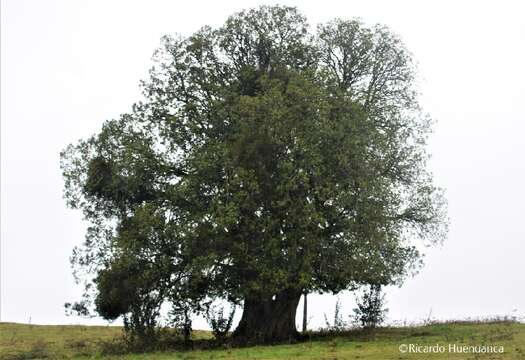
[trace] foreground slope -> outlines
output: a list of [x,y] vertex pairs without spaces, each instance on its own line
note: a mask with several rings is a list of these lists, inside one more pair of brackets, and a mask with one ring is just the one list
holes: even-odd
[[[167,351],[142,354],[108,355],[118,347],[116,340],[121,335],[121,327],[89,326],[46,326],[0,323],[0,359],[9,359],[13,360],[47,358],[96,358],[129,360],[136,359],[237,359],[365,359],[512,359],[525,359],[525,324],[505,322],[491,323],[449,323],[415,327],[385,328],[369,333],[355,331],[343,334],[312,334],[312,340],[297,344],[209,350],[177,351]],[[485,354],[449,352],[449,344],[455,345],[458,349],[461,345],[478,346],[503,346],[504,353]],[[409,345],[432,346],[437,344],[445,347],[445,353],[412,353],[399,351],[403,344]],[[210,336],[208,332],[196,332],[196,338],[202,339]]]

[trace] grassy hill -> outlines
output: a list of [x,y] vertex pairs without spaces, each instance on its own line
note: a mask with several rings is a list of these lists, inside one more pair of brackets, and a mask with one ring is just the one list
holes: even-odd
[[[7,323],[0,323],[0,359],[9,360],[71,358],[79,359],[96,358],[129,360],[134,359],[194,359],[239,359],[324,359],[328,360],[345,359],[480,359],[525,359],[525,324],[506,322],[474,323],[465,323],[457,322],[414,327],[382,328],[372,332],[352,331],[342,334],[312,334],[311,340],[296,344],[239,348],[224,348],[211,350],[169,351],[141,354],[109,355],[119,343],[122,328],[102,326],[48,326]],[[465,353],[459,352],[461,345],[474,346],[503,346],[504,353],[477,353],[473,352]],[[210,333],[197,331],[194,335],[196,339],[210,338]],[[433,353],[413,352],[427,350],[429,346],[434,346]],[[413,343],[411,353],[409,347]]]

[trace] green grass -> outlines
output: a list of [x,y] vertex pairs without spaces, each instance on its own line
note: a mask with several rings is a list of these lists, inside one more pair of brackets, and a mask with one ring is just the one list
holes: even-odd
[[[346,359],[418,359],[525,359],[525,324],[506,322],[494,322],[490,323],[447,323],[416,327],[382,328],[373,332],[353,331],[343,334],[331,334],[324,336],[313,334],[312,340],[297,344],[209,350],[177,351],[105,356],[103,349],[114,345],[121,335],[121,328],[100,326],[46,326],[0,323],[0,359],[16,360],[46,358],[70,358],[81,359],[96,358],[129,360],[140,359],[166,360],[171,359],[229,359],[233,360],[258,359],[323,359],[327,360]],[[504,347],[504,354],[448,353],[448,344],[469,345],[500,345]],[[398,350],[401,344],[435,345],[439,344],[446,347],[445,353],[403,353]],[[196,338],[209,338],[209,332],[196,332]]]

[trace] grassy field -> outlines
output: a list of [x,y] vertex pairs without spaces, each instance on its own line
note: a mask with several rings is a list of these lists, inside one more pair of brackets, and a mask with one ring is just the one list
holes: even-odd
[[[492,323],[454,323],[436,324],[418,327],[382,328],[370,333],[359,331],[323,336],[313,333],[312,340],[301,343],[288,345],[262,346],[228,349],[159,352],[143,354],[105,355],[117,342],[121,334],[121,328],[101,326],[45,326],[4,323],[0,323],[0,359],[6,360],[72,358],[79,359],[97,358],[130,360],[135,359],[189,359],[233,359],[237,360],[252,359],[324,359],[328,360],[345,359],[500,359],[525,359],[525,324],[504,322]],[[477,346],[503,346],[504,353],[458,353],[458,349],[460,345]],[[423,351],[426,346],[443,345],[444,352],[425,353],[405,352],[399,350],[411,344],[421,347],[412,349]],[[206,332],[196,332],[196,338],[205,338],[211,335]],[[448,347],[456,345],[456,352]]]

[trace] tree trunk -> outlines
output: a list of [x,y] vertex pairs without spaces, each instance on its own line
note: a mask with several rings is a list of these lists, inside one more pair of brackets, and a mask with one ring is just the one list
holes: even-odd
[[242,317],[233,335],[236,339],[246,343],[264,343],[286,341],[292,341],[298,338],[298,334],[295,322],[296,311],[301,296],[301,292],[296,290],[287,289],[279,293],[273,298],[249,297],[245,298]]

